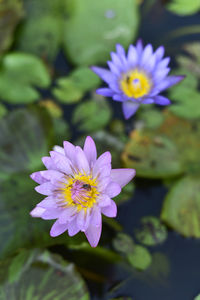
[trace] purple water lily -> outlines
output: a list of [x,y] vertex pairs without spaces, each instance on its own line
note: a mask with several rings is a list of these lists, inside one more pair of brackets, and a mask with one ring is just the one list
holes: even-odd
[[144,49],[140,39],[135,46],[131,45],[129,47],[127,56],[124,49],[119,43],[116,47],[116,53],[111,52],[111,61],[106,62],[111,70],[93,66],[92,69],[96,74],[108,84],[108,88],[101,88],[97,90],[97,93],[106,97],[112,97],[113,100],[122,102],[122,107],[125,118],[128,119],[135,113],[141,104],[149,104],[153,103],[161,105],[169,105],[171,100],[159,94],[166,89],[176,84],[182,80],[185,76],[168,76],[170,69],[168,65],[170,61],[170,57],[163,58],[165,49],[162,45],[154,52],[151,44],[148,44]]
[[110,152],[104,152],[97,160],[97,153],[95,144],[92,138],[88,136],[85,141],[83,150],[79,146],[75,146],[65,140],[63,148],[55,146],[53,151],[50,152],[50,157],[43,157],[43,162],[47,170],[33,173],[30,177],[40,185],[35,188],[38,193],[48,196],[31,211],[31,217],[40,217],[47,220],[52,219],[57,219],[51,228],[50,235],[53,237],[57,236],[68,230],[69,236],[73,236],[80,231],[84,232],[91,246],[96,247],[100,238],[102,226],[102,214],[108,217],[116,217],[117,209],[115,202],[111,198],[115,197],[121,192],[121,188],[127,184],[135,176],[135,169],[111,169],[111,156]]

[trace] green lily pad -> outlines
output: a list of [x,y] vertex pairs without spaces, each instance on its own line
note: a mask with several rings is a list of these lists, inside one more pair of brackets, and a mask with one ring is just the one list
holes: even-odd
[[102,97],[97,98],[96,96],[96,98],[91,100],[87,100],[80,104],[76,107],[73,113],[72,120],[73,124],[77,125],[77,126],[80,131],[93,132],[100,129],[104,128],[108,123],[111,117],[111,109],[109,106],[108,102]]
[[200,159],[199,155],[200,149],[200,125],[198,121],[187,121],[174,115],[167,110],[162,113],[164,117],[164,121],[161,126],[153,130],[144,128],[132,131],[128,142],[125,147],[122,157],[125,166],[130,168],[135,168],[138,176],[154,178],[167,178],[183,174],[184,172],[189,173],[199,172]]
[[200,177],[191,176],[187,176],[179,180],[171,189],[167,195],[162,209],[161,217],[162,221],[175,230],[183,235],[187,237],[191,237],[200,238],[200,224],[199,220],[200,206],[200,196],[199,192],[200,188]]
[[22,5],[21,1],[17,0],[4,0],[0,2],[0,39],[1,43],[0,44],[0,53],[1,53],[5,51],[9,48],[13,41],[13,34],[17,25],[22,17],[23,13]]
[[163,122],[164,118],[160,111],[154,108],[149,105],[143,105],[145,106],[141,106],[140,109],[137,114],[137,119],[136,123],[138,126],[142,125],[146,128],[155,129],[153,128],[158,128]]
[[200,300],[200,294],[198,295],[193,299],[196,300]]
[[149,251],[145,247],[138,245],[134,245],[134,247],[133,252],[128,254],[127,257],[128,260],[131,265],[135,268],[142,271],[145,270],[151,265],[152,261],[152,257]]
[[148,268],[150,266],[152,259],[150,252],[145,247],[135,244],[131,237],[129,235],[122,233],[118,233],[114,240],[113,241],[113,247],[119,252],[123,254],[126,258],[130,265],[139,270],[144,270]]
[[6,107],[2,104],[0,102],[0,119],[6,115],[8,111],[7,111]]
[[43,0],[42,2],[39,0],[26,0],[24,4],[25,11],[26,17],[21,27],[20,33],[18,37],[17,44],[17,48],[21,51],[28,52],[39,56],[49,61],[53,61],[57,54],[61,45],[62,39],[62,30],[66,12],[65,5],[66,7],[65,1],[61,0],[53,0],[55,1]]
[[50,77],[48,72],[45,66],[42,61],[38,58],[32,55],[23,53],[13,52],[4,56],[1,62],[0,69],[0,97],[1,99],[13,104],[28,103],[33,102],[39,99],[40,94],[33,86],[44,88],[48,87],[50,83]]
[[200,10],[200,4],[198,0],[189,0],[191,1],[185,0],[172,0],[167,6],[168,9],[172,12],[179,15],[190,15],[196,13]]
[[158,218],[151,216],[146,216],[148,217],[143,217],[141,220],[141,228],[136,230],[135,229],[135,234],[138,241],[143,244],[147,246],[152,246],[163,243],[167,238],[167,231],[166,227],[162,224]]
[[116,43],[119,43],[126,47],[132,42],[137,32],[139,21],[138,5],[136,0],[104,0],[100,1],[86,0],[84,2],[81,0],[70,0],[68,3],[68,9],[70,13],[69,21],[65,22],[64,28],[64,49],[66,53],[75,64],[80,65],[88,65],[100,63],[104,63],[109,57],[110,51],[114,50]]
[[180,83],[169,90],[169,99],[173,99],[174,103],[169,107],[169,111],[180,117],[182,117],[190,120],[194,119],[198,119],[200,116],[200,95],[198,89],[198,80],[194,73],[189,71],[186,69],[181,69],[177,70],[176,74],[185,74],[186,78]]
[[49,149],[49,146],[52,145],[52,139],[53,137],[51,129],[52,129],[51,120],[48,114],[41,108],[39,110],[33,109],[18,109],[9,113],[3,118],[0,121],[0,163],[1,167],[0,174],[0,179],[8,178],[6,177],[17,172],[29,170],[32,171],[36,169],[41,166],[41,157],[47,154]]
[[81,100],[85,93],[90,90],[95,88],[100,84],[100,80],[89,68],[84,67],[80,68],[79,68],[72,72],[69,76],[57,79],[57,87],[54,88],[53,91],[54,96],[61,102],[67,104],[75,103]]
[[124,162],[126,167],[132,168],[136,169],[137,176],[155,178],[163,178],[172,176],[176,176],[182,172],[182,167],[181,163],[179,159],[179,154],[177,149],[173,142],[165,136],[156,133],[156,132],[144,129],[145,130],[137,130],[132,132],[130,139],[126,146],[122,156]]
[[[193,77],[200,78],[200,42],[195,42],[191,43],[185,44],[183,48],[187,55],[178,55],[176,58],[177,61],[181,68],[187,70]],[[186,81],[187,77],[186,79],[183,81]]]
[[121,253],[126,254],[133,253],[134,243],[132,239],[129,235],[122,233],[118,233],[116,237],[115,237],[113,241],[113,245],[114,249]]
[[[88,291],[84,281],[76,270],[73,264],[65,261],[56,255],[52,255],[48,252],[40,252],[36,250],[28,255],[26,252],[20,254],[12,260],[10,260],[10,264],[8,264],[8,269],[6,268],[4,263],[0,263],[1,267],[4,267],[4,274],[1,274],[0,295],[2,300],[10,299],[14,300],[23,299],[28,299],[32,300],[36,299],[61,300],[69,299],[74,300],[78,299],[83,300],[88,300],[90,299]],[[7,279],[5,275],[8,271]]]

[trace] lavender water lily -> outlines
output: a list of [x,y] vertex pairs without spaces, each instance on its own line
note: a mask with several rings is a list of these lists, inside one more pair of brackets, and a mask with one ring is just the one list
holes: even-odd
[[31,212],[32,217],[39,217],[46,220],[57,219],[51,228],[50,235],[54,237],[59,235],[68,230],[69,236],[73,236],[80,231],[84,232],[91,246],[96,247],[100,239],[102,227],[102,214],[108,217],[116,217],[117,213],[117,208],[115,202],[111,199],[116,196],[121,192],[121,188],[127,184],[135,176],[135,169],[111,169],[111,156],[110,152],[104,152],[97,160],[97,153],[95,144],[92,138],[88,136],[85,141],[83,150],[79,146],[75,146],[65,140],[63,148],[55,146],[53,151],[50,152],[50,157],[43,157],[42,160],[47,170],[33,173],[30,177],[40,185],[34,189],[41,194],[47,196],[44,200],[39,203]]
[[131,45],[129,47],[127,56],[124,49],[119,43],[116,47],[116,53],[112,52],[111,57],[112,60],[107,62],[110,70],[94,66],[92,70],[108,84],[108,87],[98,89],[97,93],[106,97],[112,97],[113,100],[122,102],[122,107],[125,118],[128,119],[135,113],[141,104],[149,104],[153,103],[161,105],[170,105],[170,100],[164,96],[158,95],[166,89],[176,84],[182,80],[185,76],[168,76],[170,69],[168,65],[170,61],[170,57],[163,58],[165,49],[162,45],[154,52],[151,44],[149,44],[144,48],[140,39],[135,46]]

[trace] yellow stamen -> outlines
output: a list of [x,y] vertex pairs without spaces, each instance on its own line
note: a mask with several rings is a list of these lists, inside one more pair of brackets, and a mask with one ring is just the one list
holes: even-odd
[[[61,189],[64,196],[64,201],[62,201],[62,205],[63,207],[76,206],[79,212],[82,208],[86,210],[94,205],[99,194],[97,190],[97,180],[92,178],[91,175],[89,175],[78,173],[79,174],[75,174],[73,178],[70,177],[65,185],[65,187]],[[77,192],[75,187],[77,184],[78,185]]]
[[133,98],[139,98],[148,94],[151,88],[151,81],[149,77],[143,71],[136,69],[133,70],[123,75],[123,78],[120,83],[121,85],[121,87],[126,96]]

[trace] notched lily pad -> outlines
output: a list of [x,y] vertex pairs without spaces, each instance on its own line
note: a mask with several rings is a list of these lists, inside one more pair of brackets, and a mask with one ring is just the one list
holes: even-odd
[[5,55],[2,59],[0,66],[0,97],[1,99],[13,104],[29,103],[38,100],[40,96],[40,94],[33,86],[44,88],[48,87],[50,83],[50,77],[48,72],[45,66],[42,61],[38,58],[32,55],[24,53],[16,52],[12,52],[12,53]]
[[187,176],[177,182],[171,189],[167,195],[162,210],[161,217],[162,221],[175,230],[181,234],[187,237],[191,237],[200,238],[200,221],[199,217],[200,213],[200,176]]
[[63,260],[57,255],[52,255],[48,252],[40,252],[36,250],[30,253],[28,257],[26,252],[19,254],[19,256],[10,261],[8,269],[9,277],[5,278],[6,269],[4,269],[4,282],[1,277],[0,291],[1,299],[4,300],[10,299],[14,300],[23,299],[35,299],[62,300],[69,299],[74,300],[78,299],[83,300],[89,300],[89,294],[84,281],[75,269],[73,264]]
[[74,64],[81,65],[88,65],[100,63],[104,63],[109,57],[110,51],[114,50],[116,43],[120,43],[126,47],[132,42],[137,31],[139,20],[138,6],[135,0],[104,0],[100,1],[86,0],[84,2],[81,0],[70,0],[68,3],[68,9],[70,13],[70,17],[68,22],[65,22],[64,29],[64,49]]
[[146,216],[148,217],[143,217],[141,220],[141,228],[135,230],[135,234],[138,241],[143,244],[147,246],[152,246],[163,243],[166,240],[167,236],[167,230],[165,226],[166,225],[161,224],[160,220],[158,218],[151,216]]
[[67,104],[75,103],[81,100],[85,93],[90,90],[95,88],[99,85],[100,81],[100,80],[89,68],[84,67],[80,68],[79,68],[72,72],[69,76],[57,79],[57,86],[53,89],[53,93],[56,98],[61,102]]
[[167,6],[167,7],[170,11],[179,15],[190,15],[196,13],[200,10],[200,4],[198,0],[189,0],[191,1],[185,0],[172,0]]

